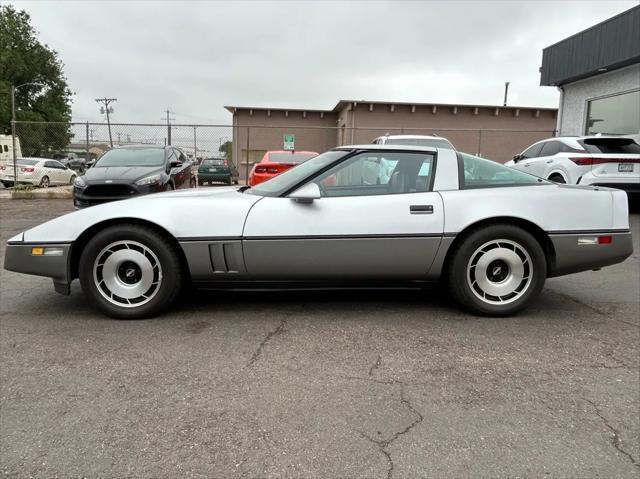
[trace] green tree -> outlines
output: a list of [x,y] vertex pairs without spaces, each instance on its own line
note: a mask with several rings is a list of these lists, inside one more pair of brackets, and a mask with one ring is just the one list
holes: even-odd
[[0,133],[11,134],[11,86],[35,82],[43,86],[30,85],[24,86],[16,91],[16,120],[21,121],[50,122],[64,122],[55,124],[38,124],[18,123],[16,131],[21,143],[23,156],[36,156],[66,148],[71,138],[70,128],[67,123],[71,118],[71,95],[63,69],[63,65],[56,52],[38,40],[38,33],[31,25],[30,15],[23,10],[18,11],[11,5],[0,5],[0,85]]
[[232,141],[228,140],[221,144],[219,148],[219,152],[223,154],[225,158],[225,159],[230,160],[232,159]]

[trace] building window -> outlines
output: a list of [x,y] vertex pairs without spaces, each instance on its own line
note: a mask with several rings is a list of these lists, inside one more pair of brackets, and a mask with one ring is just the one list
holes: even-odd
[[588,101],[586,129],[586,134],[590,135],[599,133],[619,135],[638,134],[640,131],[640,90],[630,92]]

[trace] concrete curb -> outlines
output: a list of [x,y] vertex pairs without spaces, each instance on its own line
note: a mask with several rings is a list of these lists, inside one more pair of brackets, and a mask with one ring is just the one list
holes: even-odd
[[10,195],[11,199],[72,199],[72,186],[63,186],[65,187],[47,188],[38,188],[31,190],[24,190],[10,191]]

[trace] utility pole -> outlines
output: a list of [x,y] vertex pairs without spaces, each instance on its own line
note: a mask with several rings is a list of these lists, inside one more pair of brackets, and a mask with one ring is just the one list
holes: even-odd
[[174,112],[172,112],[167,108],[164,112],[166,115],[166,117],[161,119],[166,120],[167,124],[167,139],[166,143],[167,145],[171,145],[171,125],[170,121],[176,119],[169,116]]
[[511,83],[507,81],[505,84],[504,97],[503,106],[507,106],[507,102],[508,90],[510,84]]
[[104,97],[106,98],[95,99],[95,101],[104,105],[99,112],[106,113],[108,128],[109,135],[110,147],[113,148],[113,144],[112,137],[110,121],[110,113],[113,113],[113,108],[108,106],[112,103],[118,100],[115,98],[110,98]]

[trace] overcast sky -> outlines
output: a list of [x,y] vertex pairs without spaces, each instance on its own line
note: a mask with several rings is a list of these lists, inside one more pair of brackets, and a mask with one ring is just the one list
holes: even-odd
[[174,111],[175,123],[230,123],[231,117],[223,105],[290,107],[317,109],[332,108],[339,99],[450,103],[501,104],[505,80],[510,82],[509,105],[557,107],[558,94],[555,88],[538,86],[542,49],[577,32],[636,5],[637,1],[494,1],[405,2],[271,1],[241,2],[131,1],[6,1],[29,12],[42,41],[60,53],[74,98],[73,119],[80,121],[103,121],[94,97],[118,97],[113,122],[159,122],[166,107]]

